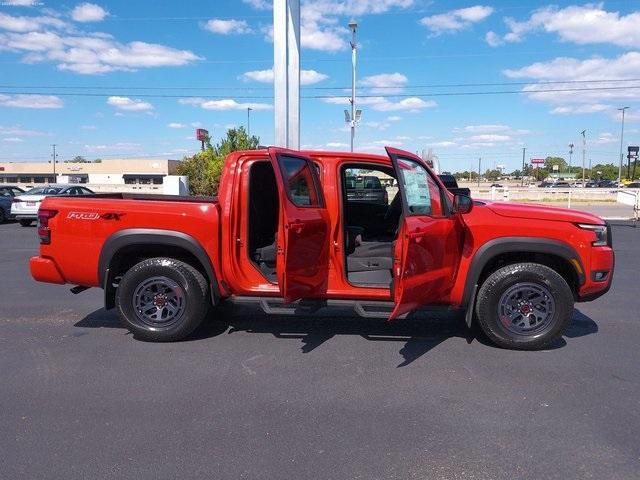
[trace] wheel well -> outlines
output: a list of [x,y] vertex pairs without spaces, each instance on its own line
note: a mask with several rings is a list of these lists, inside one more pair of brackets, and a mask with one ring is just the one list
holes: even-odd
[[558,255],[544,253],[526,252],[508,252],[499,254],[489,260],[483,269],[478,280],[478,285],[482,285],[485,279],[498,269],[510,264],[527,262],[536,263],[547,266],[555,271],[564,278],[576,297],[579,287],[579,281],[577,272],[571,263],[563,257]]
[[138,263],[149,258],[163,257],[170,258],[181,261],[190,265],[201,273],[209,283],[211,280],[205,268],[195,255],[184,248],[172,245],[150,244],[135,244],[127,245],[119,249],[114,253],[108,266],[109,272],[109,297],[106,304],[111,306],[115,296],[116,287],[121,277],[131,268]]

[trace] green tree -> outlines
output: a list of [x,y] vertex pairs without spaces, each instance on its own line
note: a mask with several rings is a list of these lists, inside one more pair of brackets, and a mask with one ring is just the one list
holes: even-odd
[[[550,173],[556,171],[560,173],[565,171],[566,173],[568,165],[564,158],[560,157],[546,157],[544,165],[545,169]],[[558,169],[556,170],[553,169],[554,165],[558,165]]]
[[79,156],[75,156],[73,159],[69,160],[67,160],[63,163],[90,163],[85,157],[81,156],[77,155]]
[[176,170],[177,174],[189,177],[189,187],[191,195],[215,195],[218,191],[219,183],[226,156],[235,151],[256,149],[259,144],[259,138],[255,136],[248,136],[243,126],[241,127],[227,130],[225,137],[218,144],[212,145],[209,138],[205,142],[205,150],[197,153],[190,157],[185,157]]

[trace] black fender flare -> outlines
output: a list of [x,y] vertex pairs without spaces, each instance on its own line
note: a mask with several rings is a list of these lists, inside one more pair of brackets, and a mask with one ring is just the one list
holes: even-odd
[[191,253],[203,266],[209,281],[211,293],[211,300],[214,305],[218,303],[220,296],[219,285],[210,257],[200,243],[192,236],[181,232],[159,229],[132,228],[120,230],[112,234],[103,244],[98,261],[98,279],[105,292],[105,308],[109,309],[114,307],[112,280],[109,267],[118,251],[125,247],[135,245],[161,245],[169,247],[179,247]]
[[[461,306],[467,309],[467,323],[470,324],[475,306],[475,298],[481,273],[490,260],[499,255],[507,253],[538,253],[559,256],[568,261],[571,265],[578,279],[579,284],[583,285],[585,281],[585,269],[580,257],[572,246],[559,240],[531,237],[501,237],[489,241],[481,246],[474,255],[469,268],[462,299]],[[574,261],[578,262],[581,271],[578,271],[573,263]]]

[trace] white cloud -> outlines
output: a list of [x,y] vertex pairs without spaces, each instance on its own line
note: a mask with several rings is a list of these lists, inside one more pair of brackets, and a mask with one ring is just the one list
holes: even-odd
[[6,95],[0,94],[0,106],[20,108],[43,109],[48,109],[63,108],[63,103],[59,97],[52,95],[26,94]]
[[607,132],[602,132],[594,142],[594,143],[599,144],[608,144],[615,143],[619,142],[619,137],[615,136],[611,133]]
[[420,21],[421,24],[429,29],[433,35],[456,32],[469,27],[473,24],[481,21],[485,19],[493,13],[494,9],[489,6],[477,5],[475,6],[454,10],[444,13],[426,17],[423,17]]
[[[415,0],[349,0],[345,1],[333,0],[303,0],[301,6],[301,48],[330,52],[334,52],[348,48],[349,44],[348,39],[350,35],[349,30],[340,23],[341,17],[357,17],[372,14],[378,14],[385,13],[394,8],[404,9],[413,5]],[[270,9],[272,2],[265,0],[243,0],[255,8],[263,10]],[[268,26],[263,28],[266,38],[272,41],[273,35],[272,27]]]
[[612,107],[608,105],[595,103],[597,104],[572,105],[570,106],[563,106],[557,107],[551,110],[551,114],[558,114],[562,115],[571,114],[579,114],[594,113],[606,111],[612,109]]
[[90,3],[83,3],[78,5],[72,10],[71,15],[72,19],[77,22],[97,22],[101,21],[108,15],[107,11],[98,5]]
[[52,16],[16,16],[0,13],[0,29],[7,30],[13,32],[24,32],[37,31],[49,27],[58,29],[66,27],[66,22]]
[[204,26],[205,29],[211,32],[224,35],[235,34],[245,34],[253,32],[246,21],[242,20],[228,19],[230,20],[218,19],[210,19]]
[[186,127],[186,125],[181,123],[176,122],[172,122],[167,125],[168,128],[177,129],[181,129]]
[[214,110],[218,111],[233,110],[245,110],[248,108],[255,110],[269,110],[273,108],[272,104],[260,103],[240,103],[232,99],[212,100],[204,98],[189,98],[187,99],[181,99],[177,101],[182,104],[189,105],[198,106],[206,110]]
[[436,142],[428,143],[429,148],[430,147],[437,148],[448,148],[453,147],[457,145],[457,143],[453,141],[439,141],[441,142]]
[[327,144],[326,142],[326,147],[331,148],[345,148],[349,147],[349,145],[345,143],[339,142],[328,142]]
[[36,0],[5,0],[2,2],[4,6],[22,6],[29,7],[37,5],[39,2]]
[[138,99],[132,99],[128,97],[114,96],[110,96],[107,101],[108,104],[115,107],[120,110],[131,111],[148,111],[154,108],[152,104],[148,102]]
[[395,115],[391,116],[389,116],[387,117],[387,121],[394,122],[400,121],[402,118],[402,117]]
[[113,144],[90,144],[84,145],[85,150],[92,152],[103,152],[107,150],[114,150],[117,152],[124,152],[137,151],[141,149],[142,145],[138,143],[132,142],[118,142]]
[[[273,69],[266,69],[264,70],[259,70],[246,72],[239,76],[239,78],[245,81],[254,81],[262,83],[273,83],[274,76]],[[328,78],[328,75],[312,70],[300,70],[300,85],[311,85],[322,81]]]
[[[639,88],[630,88],[639,84],[634,82],[608,82],[604,80],[613,79],[623,80],[637,78],[637,73],[640,69],[640,52],[629,52],[614,58],[593,57],[585,60],[560,56],[548,62],[539,62],[517,69],[509,69],[502,72],[508,77],[516,79],[527,78],[540,82],[528,84],[522,89],[530,99],[553,104],[560,107],[553,110],[553,113],[563,114],[570,113],[587,113],[606,110],[606,102],[625,100],[631,101],[638,100]],[[544,83],[549,81],[560,82],[578,80],[581,83]]]
[[511,130],[510,126],[499,124],[482,124],[480,125],[469,125],[464,127],[464,131],[472,133],[486,133],[499,132],[503,132]]
[[46,136],[47,134],[43,132],[34,130],[26,129],[19,125],[9,126],[5,127],[0,125],[0,136],[16,136],[25,137]]
[[[381,96],[375,96],[371,97],[361,97],[357,99],[357,106],[367,105],[371,105],[374,110],[381,111],[400,111],[404,110],[411,111],[418,111],[427,108],[432,108],[437,106],[437,103],[433,101],[426,101],[416,97],[409,97],[395,102]],[[326,103],[342,105],[349,105],[349,97],[328,97],[321,99]]]
[[609,12],[604,9],[602,3],[579,6],[574,5],[563,8],[555,6],[548,6],[535,10],[526,21],[518,21],[512,18],[505,18],[505,22],[509,30],[502,38],[491,36],[491,41],[487,37],[487,42],[492,46],[496,46],[506,42],[520,42],[529,33],[539,31],[557,34],[561,40],[581,44],[611,44],[623,47],[640,47],[640,32],[637,26],[640,24],[640,12],[636,11],[623,16],[618,12]]
[[25,141],[21,138],[17,137],[6,137],[2,139],[3,142],[14,143],[22,143]]
[[364,77],[359,83],[362,87],[371,88],[370,93],[378,94],[379,93],[385,93],[389,94],[394,93],[399,93],[408,81],[407,77],[400,73],[397,72],[393,73],[385,73]]
[[84,130],[97,130],[97,127],[94,125],[81,125],[80,128]]
[[99,32],[89,33],[78,31],[59,19],[51,16],[26,16],[22,17],[0,14],[0,30],[6,30],[0,33],[0,49],[23,54],[22,62],[30,63],[55,62],[58,69],[83,74],[97,74],[115,71],[132,71],[143,68],[187,65],[202,58],[189,50],[180,50],[158,44],[136,41],[122,44],[108,34]]
[[512,140],[512,137],[508,135],[492,134],[482,134],[478,135],[474,135],[470,136],[468,140],[475,143],[478,142],[490,142],[494,143],[501,142],[507,142]]
[[485,37],[485,41],[492,47],[496,47],[504,44],[504,40],[497,34],[493,31],[490,31],[486,33]]

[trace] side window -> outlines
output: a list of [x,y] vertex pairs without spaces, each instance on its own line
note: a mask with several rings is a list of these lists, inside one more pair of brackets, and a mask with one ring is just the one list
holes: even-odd
[[440,191],[438,185],[425,168],[418,163],[410,159],[398,158],[397,161],[401,178],[402,187],[405,193],[406,201],[409,214],[422,215],[441,216],[443,213]]
[[313,174],[309,162],[302,158],[280,155],[278,159],[280,165],[285,186],[289,198],[296,206],[320,206],[320,197],[313,178]]

